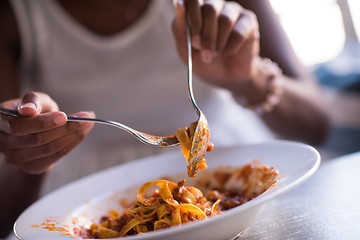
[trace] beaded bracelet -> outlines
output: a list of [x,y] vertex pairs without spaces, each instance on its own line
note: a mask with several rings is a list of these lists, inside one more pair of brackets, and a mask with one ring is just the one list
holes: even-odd
[[247,99],[241,95],[233,93],[233,97],[236,102],[245,108],[249,109],[253,111],[260,116],[261,116],[274,110],[275,106],[279,104],[281,97],[283,93],[283,77],[282,72],[278,65],[269,59],[265,58],[267,59],[263,59],[264,66],[269,70],[270,74],[267,80],[266,87],[268,92],[263,102],[253,105],[249,103]]

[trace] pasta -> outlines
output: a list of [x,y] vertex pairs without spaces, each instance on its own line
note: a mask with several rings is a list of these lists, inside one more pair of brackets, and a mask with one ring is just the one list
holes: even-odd
[[[181,146],[181,149],[186,160],[188,164],[188,175],[191,176],[190,169],[194,169],[194,166],[190,166],[191,164],[189,161],[190,152],[192,144],[194,133],[198,122],[192,122],[189,127],[187,127],[181,128],[176,131],[176,136]],[[207,167],[206,160],[203,158],[198,168],[198,170],[206,169]],[[214,147],[214,145],[210,142],[208,142],[207,149],[207,151],[211,151]],[[195,173],[194,178],[196,175],[196,171]]]
[[[273,167],[260,166],[256,161],[234,170],[226,168],[220,168],[216,170],[209,175],[204,174],[202,178],[198,181],[199,189],[193,186],[185,186],[185,180],[175,183],[171,181],[162,179],[147,182],[138,189],[137,196],[137,202],[120,214],[120,213],[114,210],[109,213],[109,215],[102,218],[99,223],[92,224],[89,229],[73,229],[77,236],[88,238],[113,238],[145,233],[156,230],[184,224],[195,221],[218,215],[222,212],[242,204],[259,195],[273,185],[278,173]],[[205,196],[199,188],[210,187]],[[232,185],[235,180],[240,180],[239,184]]]

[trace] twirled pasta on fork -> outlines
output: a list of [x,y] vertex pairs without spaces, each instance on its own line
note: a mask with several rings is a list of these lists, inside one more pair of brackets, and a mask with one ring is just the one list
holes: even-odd
[[[195,129],[197,125],[197,122],[192,122],[189,127],[187,127],[181,128],[176,131],[176,136],[181,146],[181,149],[186,160],[188,164],[187,171],[188,169],[188,174],[190,177],[190,169],[194,169],[194,165],[191,168],[189,160],[190,152],[193,140]],[[207,167],[205,158],[204,157],[198,169],[199,170],[206,169]],[[209,140],[207,148],[207,152],[212,151],[214,147],[214,146]],[[207,133],[205,134],[210,134],[208,133]],[[197,174],[193,175],[196,176],[196,175]]]

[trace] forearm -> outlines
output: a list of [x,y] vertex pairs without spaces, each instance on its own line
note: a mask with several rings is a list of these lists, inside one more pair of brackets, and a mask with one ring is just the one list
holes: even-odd
[[253,65],[254,73],[250,79],[246,81],[240,81],[234,86],[227,87],[234,95],[235,100],[243,106],[256,112],[271,129],[282,137],[305,142],[310,144],[317,145],[324,141],[329,129],[329,120],[322,97],[319,89],[311,75],[305,71],[302,78],[291,78],[284,75],[279,67],[275,63],[257,56]]
[[39,197],[41,187],[45,174],[35,175],[30,175],[25,173],[18,168],[13,166],[6,163],[0,159],[0,187],[1,191],[0,204],[0,238],[5,238],[11,231],[14,223],[16,219],[21,213],[27,207]]
[[259,1],[242,1],[243,5],[254,11],[258,17],[261,36],[261,56],[267,57],[278,64],[284,75],[284,90],[279,104],[275,107],[273,111],[262,116],[262,118],[271,128],[282,136],[316,145],[322,142],[327,136],[329,129],[329,120],[323,101],[321,94],[314,78],[305,66],[303,66],[297,57],[279,21],[268,0],[261,0]]
[[330,124],[327,115],[326,110],[322,101],[321,95],[316,88],[317,87],[310,84],[305,84],[300,80],[284,77],[284,90],[282,96],[278,105],[274,107],[273,111],[264,114],[262,118],[267,125],[281,136],[287,138],[305,142],[314,145],[319,145],[324,141],[328,134]]

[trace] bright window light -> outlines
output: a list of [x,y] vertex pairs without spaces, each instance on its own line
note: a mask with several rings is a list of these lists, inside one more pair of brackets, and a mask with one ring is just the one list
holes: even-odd
[[[340,54],[343,48],[345,40],[345,35],[341,13],[339,8],[335,0],[270,0],[273,7],[277,13],[285,31],[286,31],[294,49],[300,59],[305,65],[310,66],[330,60]],[[358,4],[359,4],[359,0],[352,0]]]

